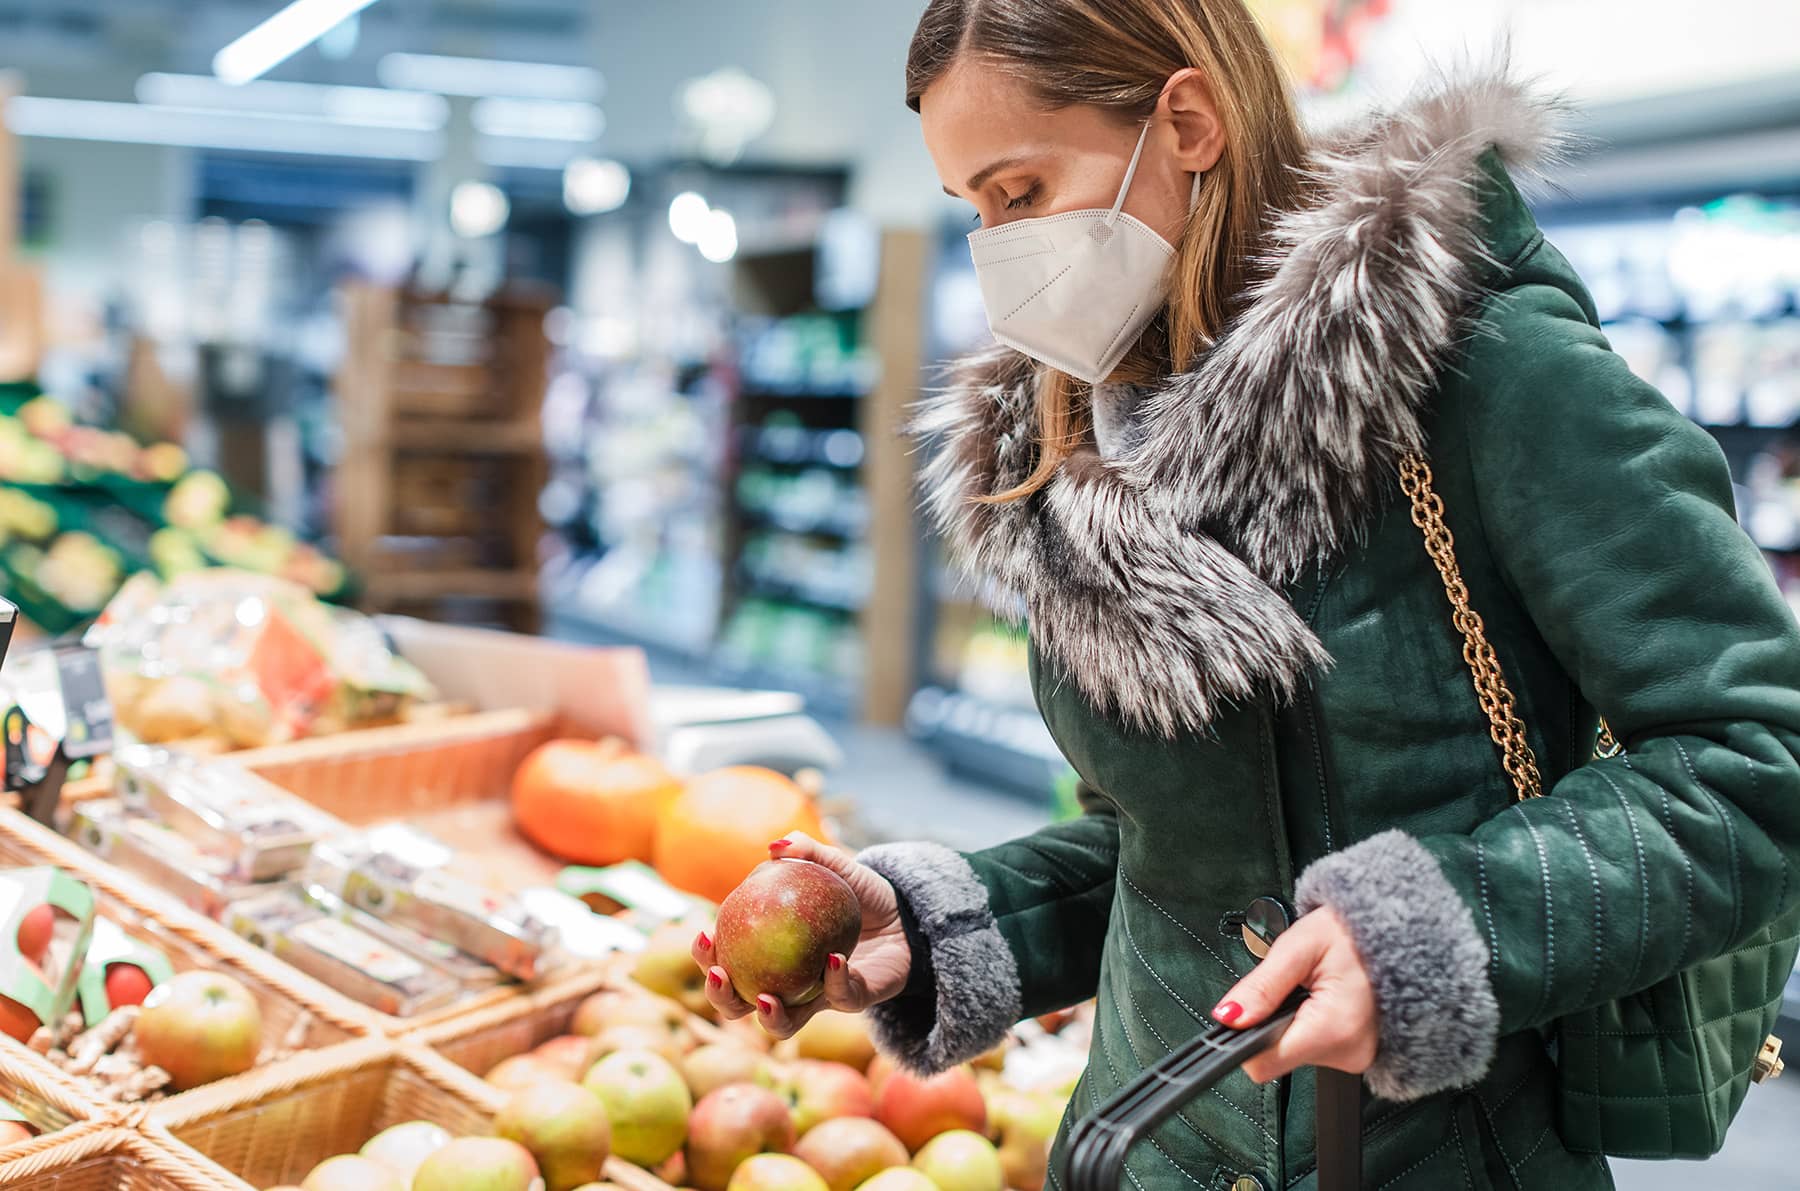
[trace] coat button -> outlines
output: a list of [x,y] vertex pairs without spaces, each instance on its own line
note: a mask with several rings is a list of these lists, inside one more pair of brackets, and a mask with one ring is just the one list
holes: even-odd
[[1254,1174],[1243,1174],[1232,1185],[1232,1191],[1266,1191],[1264,1183]]
[[1274,897],[1264,896],[1253,900],[1245,910],[1242,931],[1243,943],[1257,961],[1267,956],[1275,940],[1292,922],[1294,917],[1284,901]]

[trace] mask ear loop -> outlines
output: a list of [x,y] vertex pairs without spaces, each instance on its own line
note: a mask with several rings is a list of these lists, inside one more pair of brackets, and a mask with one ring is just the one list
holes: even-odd
[[1110,230],[1115,224],[1127,195],[1146,144],[1151,122],[1147,120],[1130,160],[1124,179],[1115,201],[1105,221],[1105,225]]

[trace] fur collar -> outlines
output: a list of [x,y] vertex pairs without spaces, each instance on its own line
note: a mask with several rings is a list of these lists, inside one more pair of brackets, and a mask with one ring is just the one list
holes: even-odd
[[997,611],[1026,614],[1039,650],[1096,705],[1134,729],[1164,736],[1203,728],[1227,705],[1263,694],[1289,699],[1309,669],[1330,664],[1326,650],[1280,590],[1360,538],[1393,483],[1400,455],[1425,446],[1420,413],[1480,291],[1479,159],[1492,147],[1514,171],[1534,171],[1559,151],[1558,106],[1501,73],[1428,88],[1406,104],[1317,141],[1309,166],[1319,183],[1316,203],[1277,220],[1269,236],[1269,272],[1240,316],[1193,371],[1171,378],[1145,401],[1142,431],[1130,453],[1111,461],[1080,451],[1036,497],[998,507],[971,501],[1021,482],[1036,463],[1032,362],[1010,349],[993,349],[956,364],[950,388],[925,402],[916,428],[937,447],[922,473],[926,508],[959,560],[992,592]]

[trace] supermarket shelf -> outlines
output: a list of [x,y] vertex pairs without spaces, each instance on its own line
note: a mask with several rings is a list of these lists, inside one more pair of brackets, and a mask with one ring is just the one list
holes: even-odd
[[774,532],[805,536],[824,537],[848,543],[859,542],[866,537],[866,527],[860,523],[853,525],[826,518],[785,517],[775,512],[748,507],[739,504],[746,525]]
[[742,572],[744,588],[747,592],[780,602],[794,603],[845,614],[854,614],[862,610],[862,601],[829,594],[756,572],[744,568]]
[[859,683],[816,671],[777,666],[724,655],[713,659],[713,668],[721,682],[748,689],[793,691],[804,697],[808,711],[847,719],[856,715],[860,706]]
[[539,594],[539,578],[535,569],[507,570],[428,570],[394,571],[366,576],[365,589],[370,597],[378,601],[431,599],[441,597],[478,598],[511,601],[535,601]]
[[969,694],[927,686],[916,693],[907,707],[906,726],[910,736],[937,752],[953,771],[973,777],[1048,804],[1055,782],[1067,765],[1036,710],[995,703]]
[[401,421],[389,430],[389,444],[400,450],[455,452],[477,454],[535,454],[543,451],[542,430],[535,420],[507,421]]
[[563,631],[552,635],[574,636],[601,644],[634,646],[680,662],[697,665],[709,662],[712,652],[710,641],[692,639],[669,631],[642,618],[620,613],[591,611],[570,600],[551,603],[547,611],[552,626]]

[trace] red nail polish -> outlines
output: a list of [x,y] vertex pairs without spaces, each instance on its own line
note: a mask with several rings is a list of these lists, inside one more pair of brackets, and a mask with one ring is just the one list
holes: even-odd
[[716,971],[708,971],[708,981],[710,986],[715,989],[723,987],[723,980]]
[[828,966],[832,971],[836,971],[842,968],[844,964],[844,959],[839,955],[831,953],[828,957]]
[[758,995],[757,1000],[758,1010],[765,1015],[771,1015],[774,1011],[775,1005],[773,1000],[766,996]]
[[707,950],[712,950],[713,943],[708,934],[704,932],[699,932],[699,941],[702,947]]
[[771,842],[768,846],[771,851],[780,851],[790,847],[792,841],[785,839],[781,839]]
[[1219,1004],[1213,1011],[1213,1016],[1222,1023],[1228,1025],[1236,1021],[1244,1013],[1243,1006],[1233,1001],[1227,1001]]

